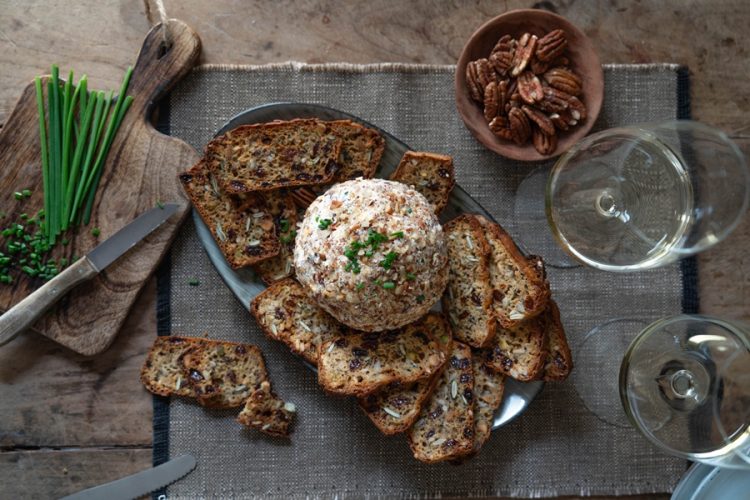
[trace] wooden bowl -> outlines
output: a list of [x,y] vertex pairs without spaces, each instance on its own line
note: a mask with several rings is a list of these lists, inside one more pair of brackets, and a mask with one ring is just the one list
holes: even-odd
[[[596,120],[601,108],[603,97],[603,72],[599,58],[590,39],[564,18],[546,11],[533,9],[523,9],[510,11],[494,18],[482,25],[470,38],[464,47],[457,64],[455,83],[455,89],[457,108],[467,128],[484,145],[491,150],[505,157],[523,161],[535,161],[553,158],[564,152],[588,133]],[[483,108],[470,97],[466,81],[466,67],[470,61],[488,57],[497,41],[502,35],[509,34],[517,39],[526,32],[540,37],[555,29],[561,29],[565,32],[568,42],[566,55],[570,60],[570,66],[582,80],[583,93],[580,97],[587,110],[587,116],[585,120],[566,132],[559,131],[557,148],[551,155],[542,155],[538,153],[531,142],[519,146],[514,143],[497,137],[491,132],[483,115]]]

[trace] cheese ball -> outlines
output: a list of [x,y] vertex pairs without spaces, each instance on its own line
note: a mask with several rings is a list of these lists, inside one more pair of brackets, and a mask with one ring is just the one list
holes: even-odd
[[358,179],[336,185],[320,196],[308,208],[295,240],[294,261],[297,278],[319,305],[339,321],[355,329],[365,331],[381,331],[399,328],[423,316],[442,295],[448,281],[448,261],[445,237],[441,226],[428,201],[420,193],[401,183],[379,179]]

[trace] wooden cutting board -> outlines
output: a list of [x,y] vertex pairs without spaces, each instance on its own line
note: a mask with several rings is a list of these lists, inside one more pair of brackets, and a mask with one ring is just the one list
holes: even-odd
[[[128,92],[135,98],[112,144],[95,201],[91,223],[68,235],[68,246],[58,245],[51,255],[55,258],[84,255],[133,219],[161,202],[177,202],[181,207],[179,212],[93,280],[76,288],[34,325],[34,330],[81,354],[94,355],[106,349],[113,340],[142,287],[166,252],[188,210],[189,205],[177,181],[177,174],[192,165],[200,157],[193,148],[180,140],[163,135],[155,130],[149,120],[156,102],[193,67],[200,53],[201,43],[196,33],[184,23],[171,19],[168,24],[170,46],[166,48],[160,24],[153,28],[146,37],[137,59]],[[43,207],[43,198],[38,121],[35,88],[32,82],[26,88],[0,133],[0,187],[5,194],[0,198],[0,210],[7,215],[2,221],[3,227],[23,213],[34,214]],[[24,275],[12,285],[0,285],[0,307],[4,312],[42,284],[41,280]],[[19,201],[11,194],[24,189],[33,190],[30,198]],[[95,238],[90,232],[96,226],[102,232]]]

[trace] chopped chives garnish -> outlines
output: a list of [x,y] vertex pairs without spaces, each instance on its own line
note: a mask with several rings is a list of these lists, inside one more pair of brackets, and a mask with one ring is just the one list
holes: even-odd
[[164,209],[165,206],[163,202],[159,201],[158,200],[156,204],[158,208],[163,209]]
[[416,301],[419,303],[421,303],[425,300],[425,296],[421,294],[416,297]]
[[382,284],[382,287],[385,289],[394,289],[396,285],[392,282],[391,281],[387,281]]
[[328,227],[334,222],[330,219],[323,219],[319,221],[318,225],[319,229],[324,230],[328,229]]
[[394,261],[398,256],[399,255],[395,252],[392,251],[387,254],[386,255],[384,259],[378,264],[385,269],[389,269],[391,268]]
[[292,230],[290,233],[281,237],[280,240],[283,243],[289,243],[293,241],[296,236],[296,231]]
[[279,221],[279,226],[280,232],[285,233],[289,230],[290,226],[290,222],[289,220],[285,218],[281,218]]
[[414,274],[410,273],[406,273],[406,280],[411,281],[415,280],[416,278],[416,276]]
[[193,278],[189,280],[188,283],[191,286],[198,286],[200,285],[200,281],[197,279]]
[[404,235],[403,231],[399,231],[392,233],[390,236],[391,239],[399,239],[404,237]]
[[91,233],[94,237],[98,237],[99,236],[101,232],[99,228],[98,227],[94,227],[91,231]]

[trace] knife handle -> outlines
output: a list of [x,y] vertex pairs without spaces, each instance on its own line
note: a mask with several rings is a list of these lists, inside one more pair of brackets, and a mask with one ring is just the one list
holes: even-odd
[[93,277],[99,273],[87,257],[83,257],[71,265],[18,303],[0,317],[0,345],[7,343],[20,333],[29,327],[49,308],[71,289],[80,283]]

